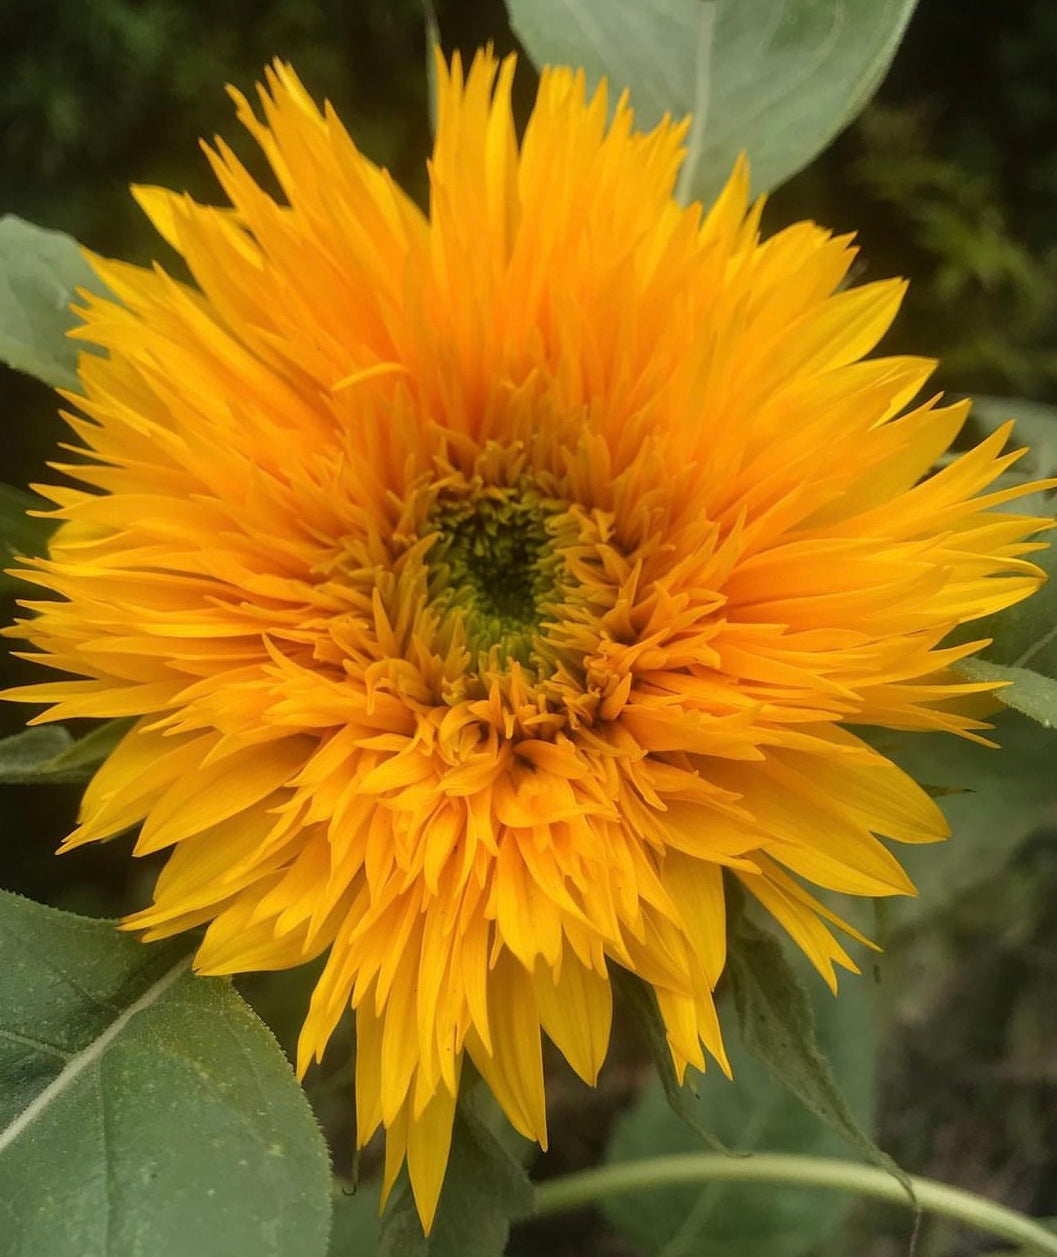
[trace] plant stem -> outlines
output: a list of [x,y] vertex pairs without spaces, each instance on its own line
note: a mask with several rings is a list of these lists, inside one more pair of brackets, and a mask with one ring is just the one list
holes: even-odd
[[[719,1181],[762,1182],[842,1190],[910,1206],[907,1190],[896,1178],[879,1168],[836,1159],[773,1153],[736,1157],[712,1153],[691,1153],[625,1162],[579,1172],[542,1183],[536,1189],[537,1214],[546,1215],[582,1205],[607,1196],[675,1184]],[[1029,1217],[976,1195],[929,1179],[910,1177],[919,1208],[950,1217],[1023,1246],[1029,1252],[1057,1256],[1057,1235]]]

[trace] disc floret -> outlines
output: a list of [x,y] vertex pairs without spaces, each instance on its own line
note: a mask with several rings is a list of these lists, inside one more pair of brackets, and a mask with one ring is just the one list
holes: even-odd
[[523,483],[512,488],[490,487],[459,497],[442,497],[435,503],[427,524],[437,537],[428,554],[430,600],[443,616],[461,616],[466,642],[479,667],[492,660],[500,665],[512,659],[529,668],[535,664],[539,635],[560,594],[561,556],[554,544],[549,525],[561,505],[544,498],[533,485]]

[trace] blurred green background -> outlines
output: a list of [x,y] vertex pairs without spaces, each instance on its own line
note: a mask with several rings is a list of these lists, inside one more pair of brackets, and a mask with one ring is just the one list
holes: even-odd
[[[913,280],[904,310],[886,348],[941,357],[938,384],[949,390],[1057,400],[1057,93],[1054,88],[1057,6],[1050,0],[921,0],[895,64],[874,102],[814,165],[771,197],[765,219],[771,229],[803,216],[860,236],[857,280],[903,274]],[[129,182],[160,183],[208,201],[217,195],[196,139],[222,132],[251,163],[252,146],[238,135],[223,83],[250,90],[265,62],[277,54],[293,62],[314,95],[330,97],[362,148],[421,199],[429,142],[420,0],[140,0],[0,0],[0,209],[70,233],[100,252],[179,268],[127,195]],[[1004,878],[944,908],[895,960],[898,987],[883,1054],[881,1135],[886,1148],[913,1171],[939,1176],[1041,1214],[1057,1214],[1057,1025],[1051,994],[1055,975],[1054,842],[1046,831],[1027,846]],[[76,811],[76,789],[0,788],[0,885],[60,906],[109,916],[139,905],[148,893],[153,870],[129,861],[124,841],[55,859],[51,854]],[[618,1043],[598,1094],[587,1094],[553,1063],[554,1149],[541,1170],[569,1169],[596,1159],[612,1123],[644,1078],[641,1051]],[[40,384],[0,368],[6,482],[32,483],[62,436],[53,398]],[[617,1256],[637,1252],[591,1210],[521,1230],[511,1251]],[[491,39],[502,52],[514,46],[501,0],[449,0],[435,4],[445,47],[468,51]],[[883,1257],[905,1251],[906,1225],[891,1214],[859,1209],[825,1251]],[[348,1148],[348,1077],[340,1061],[313,1083],[313,1096],[344,1164]],[[294,1032],[304,978],[250,988],[287,1043]],[[924,1231],[918,1257],[983,1253],[978,1241],[945,1226]],[[517,90],[522,110],[531,104],[534,73],[523,64]],[[21,711],[2,709],[2,732],[20,728]],[[29,674],[12,659],[7,678]]]

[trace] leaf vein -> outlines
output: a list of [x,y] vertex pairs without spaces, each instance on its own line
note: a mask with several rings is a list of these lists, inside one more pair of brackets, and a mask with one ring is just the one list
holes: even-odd
[[77,1082],[84,1071],[98,1061],[135,1015],[155,1003],[187,971],[188,959],[184,958],[175,965],[112,1022],[89,1044],[73,1056],[53,1081],[30,1102],[0,1133],[0,1155],[13,1144],[37,1118]]

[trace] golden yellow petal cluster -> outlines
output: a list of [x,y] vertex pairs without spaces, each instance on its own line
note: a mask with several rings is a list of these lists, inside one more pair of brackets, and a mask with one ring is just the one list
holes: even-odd
[[171,849],[151,906],[126,922],[153,939],[208,922],[195,964],[208,975],[289,966],[328,953],[301,1036],[299,1069],[320,1056],[342,1011],[355,1007],[358,1139],[387,1129],[387,1189],[406,1158],[422,1221],[430,1225],[443,1178],[462,1063],[468,1055],[519,1132],[546,1141],[541,1028],[585,1080],[594,1081],[610,1038],[610,964],[631,969],[655,989],[677,1069],[726,1060],[711,996],[725,964],[724,873],[766,906],[833,986],[835,965],[856,967],[828,926],[841,924],[804,884],[865,896],[913,893],[906,875],[878,837],[920,843],[944,837],[944,820],[925,792],[849,727],[974,732],[963,699],[976,690],[949,669],[975,647],[943,645],[952,628],[1027,597],[1041,578],[1027,557],[1044,522],[996,509],[1020,490],[987,491],[1011,460],[1004,431],[931,473],[964,422],[967,406],[915,401],[934,364],[911,356],[866,359],[897,312],[902,282],[844,286],[854,249],[809,221],[762,241],[743,163],[708,212],[672,199],[686,128],[668,121],[641,135],[623,98],[610,117],[604,88],[588,99],[582,74],[549,68],[520,143],[511,116],[512,63],[487,55],[441,67],[428,216],[358,150],[329,106],[319,111],[287,65],[268,70],[258,116],[236,91],[237,113],[272,165],[283,199],[264,192],[222,140],[205,150],[231,207],[216,209],[153,187],[135,190],[143,209],[186,261],[197,287],[114,261],[96,262],[115,299],[86,298],[80,337],[107,352],[82,356],[73,428],[87,456],[61,468],[77,486],[45,489],[61,522],[47,556],[28,571],[49,593],[17,631],[70,678],[24,688],[13,696],[51,705],[45,718],[137,717],[89,787],[70,847],[140,826],[136,854]]

